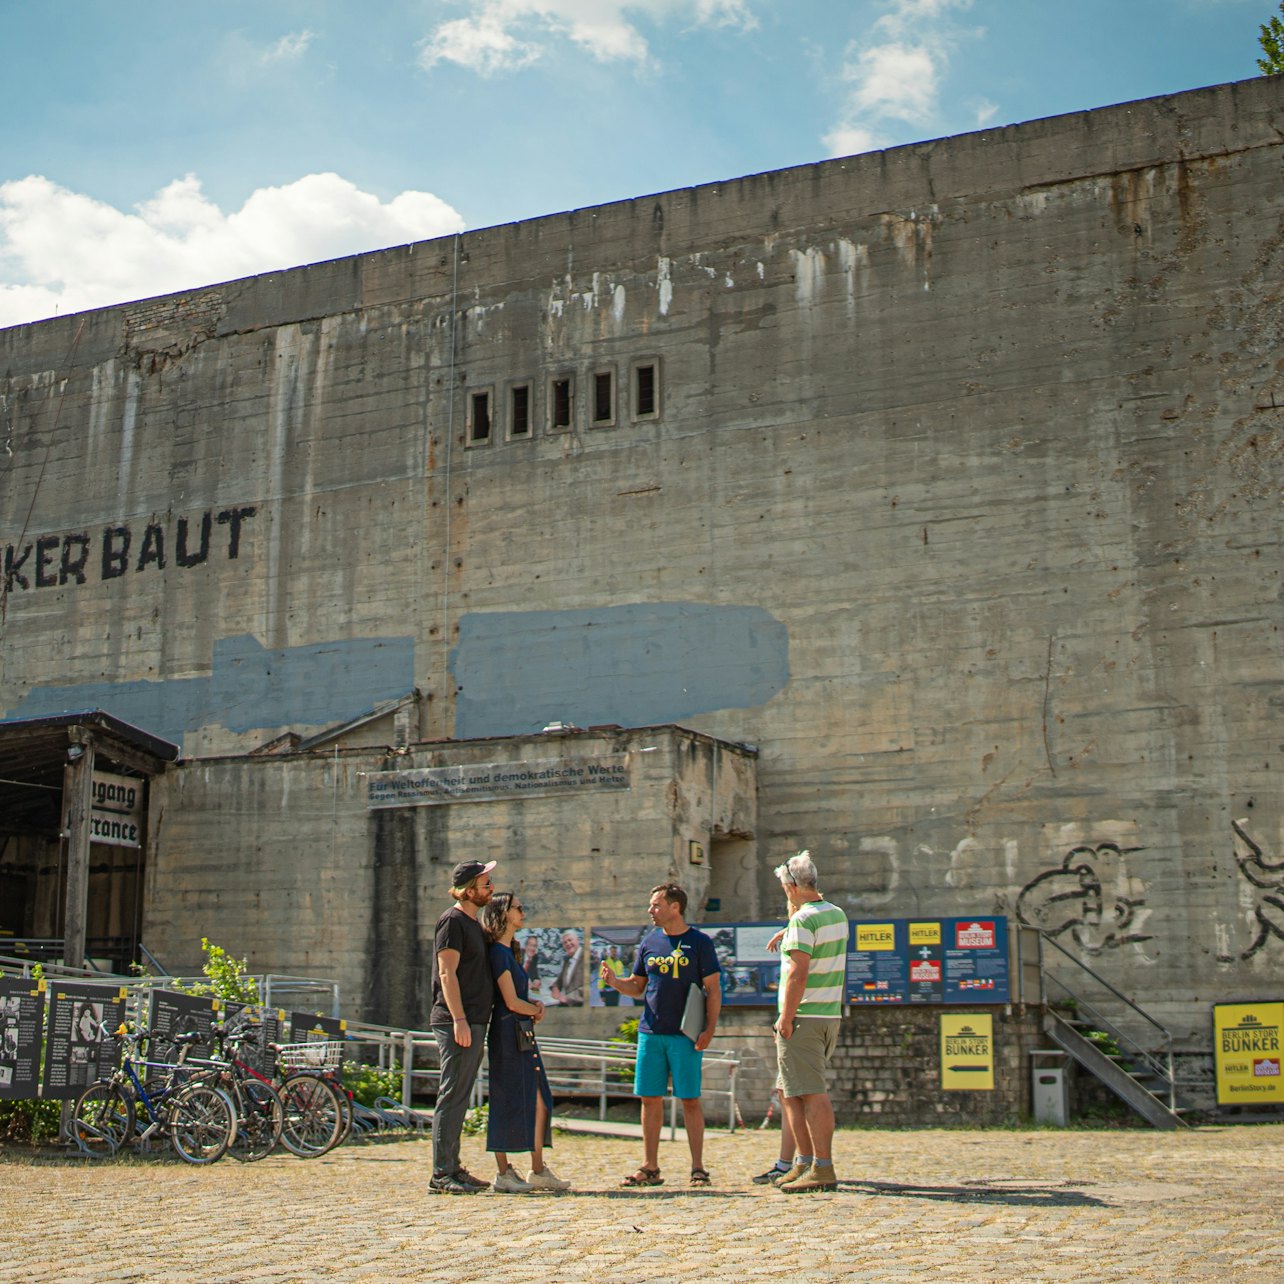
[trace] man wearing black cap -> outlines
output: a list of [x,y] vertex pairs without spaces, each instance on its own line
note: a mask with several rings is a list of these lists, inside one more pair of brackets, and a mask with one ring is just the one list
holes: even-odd
[[440,1054],[440,1083],[433,1119],[433,1148],[434,1172],[429,1188],[440,1193],[470,1194],[489,1186],[467,1172],[460,1163],[460,1139],[472,1089],[485,1051],[487,1026],[491,1015],[493,986],[485,939],[477,919],[480,908],[490,901],[494,891],[489,874],[497,862],[465,861],[452,870],[452,906],[436,923],[432,977],[433,1004],[430,1021]]

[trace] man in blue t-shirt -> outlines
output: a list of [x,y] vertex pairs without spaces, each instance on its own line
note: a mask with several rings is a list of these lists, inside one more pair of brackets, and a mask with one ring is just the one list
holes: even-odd
[[[700,1098],[702,1054],[714,1035],[721,1005],[720,966],[712,938],[686,924],[687,895],[679,885],[668,883],[653,888],[648,910],[654,929],[641,942],[631,976],[618,976],[604,961],[599,976],[602,985],[643,1001],[635,1076],[635,1094],[640,1097],[645,1159],[638,1171],[623,1181],[626,1186],[662,1185],[658,1160],[663,1101],[672,1078],[673,1094],[681,1100],[691,1155],[691,1185],[708,1186],[709,1175],[703,1166],[704,1115]],[[698,985],[705,994],[704,1027],[693,1040],[682,1032],[683,1017],[691,988]]]

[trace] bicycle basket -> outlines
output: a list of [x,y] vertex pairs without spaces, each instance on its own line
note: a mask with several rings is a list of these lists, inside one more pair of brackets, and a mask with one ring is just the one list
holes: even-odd
[[292,1070],[334,1071],[340,1069],[343,1043],[334,1039],[312,1042],[280,1045],[277,1054],[278,1066],[282,1071]]

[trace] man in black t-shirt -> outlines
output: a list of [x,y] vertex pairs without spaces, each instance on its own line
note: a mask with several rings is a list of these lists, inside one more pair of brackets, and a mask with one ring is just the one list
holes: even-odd
[[433,1119],[434,1172],[429,1188],[440,1193],[469,1194],[489,1186],[471,1175],[460,1164],[460,1136],[470,1097],[485,1049],[487,1025],[491,1016],[493,985],[485,939],[477,919],[480,908],[490,901],[493,891],[490,874],[496,862],[467,861],[454,866],[451,891],[454,905],[439,918],[435,929],[432,974],[432,1008],[430,1020],[440,1055],[440,1081]]

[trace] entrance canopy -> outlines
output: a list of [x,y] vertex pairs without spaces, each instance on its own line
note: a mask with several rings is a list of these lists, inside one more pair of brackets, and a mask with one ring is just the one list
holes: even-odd
[[65,768],[81,755],[73,748],[91,740],[100,766],[110,764],[131,774],[154,775],[178,757],[178,747],[116,718],[102,710],[86,710],[26,719],[0,720],[0,834],[27,834],[56,839],[60,832]]

